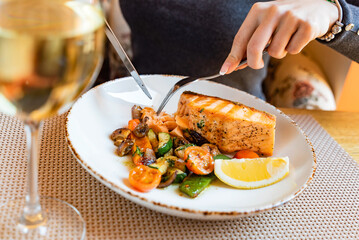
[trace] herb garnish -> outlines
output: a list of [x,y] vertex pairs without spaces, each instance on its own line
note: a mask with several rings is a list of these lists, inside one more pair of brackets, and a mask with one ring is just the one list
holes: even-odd
[[158,167],[149,165],[147,166],[154,169],[158,169]]
[[136,147],[136,151],[133,153],[133,157],[135,154],[142,156],[141,157],[144,155],[143,151],[142,153],[140,149],[137,145]]
[[195,144],[191,143],[183,145],[179,147],[178,147],[177,151],[181,150],[185,150],[184,149],[191,146],[195,146]]
[[203,119],[198,123],[197,122],[197,127],[201,129],[202,128],[205,126],[205,123]]
[[166,159],[166,160],[169,164],[169,167],[174,167],[175,165],[175,160],[170,159]]

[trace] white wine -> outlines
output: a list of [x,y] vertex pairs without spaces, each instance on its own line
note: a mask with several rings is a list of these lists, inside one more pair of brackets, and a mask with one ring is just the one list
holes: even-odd
[[21,115],[25,115],[34,120],[41,120],[55,114],[63,107],[77,98],[86,87],[90,85],[97,74],[102,63],[104,43],[104,20],[100,8],[80,1],[52,0],[8,0],[0,3],[0,111],[7,112],[15,111]]

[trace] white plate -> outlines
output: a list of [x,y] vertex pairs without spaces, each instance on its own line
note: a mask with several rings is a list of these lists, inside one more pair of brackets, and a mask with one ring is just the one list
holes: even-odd
[[180,194],[177,186],[171,186],[165,189],[155,189],[148,193],[142,193],[135,190],[129,185],[128,178],[130,157],[118,157],[115,153],[115,147],[109,137],[113,130],[126,126],[131,116],[131,107],[135,104],[143,106],[152,106],[156,109],[167,92],[181,77],[175,76],[147,75],[142,76],[153,98],[152,102],[141,91],[132,78],[123,78],[105,83],[92,89],[85,94],[74,104],[67,117],[66,127],[68,144],[80,164],[97,179],[109,188],[134,202],[154,210],[181,217],[201,219],[223,219],[236,218],[257,213],[277,207],[299,195],[312,179],[316,168],[315,154],[312,145],[302,131],[290,118],[274,107],[259,99],[244,92],[220,84],[207,81],[201,81],[193,83],[179,90],[168,103],[164,110],[169,113],[174,113],[177,109],[177,104],[181,93],[185,90],[189,90],[208,95],[216,96],[239,102],[252,107],[269,112],[277,116],[274,156],[290,156],[290,173],[285,179],[273,185],[253,190],[241,190],[233,188],[222,183],[218,180],[195,199],[188,198]]

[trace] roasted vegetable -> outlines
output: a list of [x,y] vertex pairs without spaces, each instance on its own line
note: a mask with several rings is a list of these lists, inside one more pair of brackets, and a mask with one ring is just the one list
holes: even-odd
[[163,178],[162,176],[162,180],[163,180],[165,181],[161,181],[161,182],[158,186],[158,188],[163,188],[168,186],[172,184],[175,180],[177,176],[177,171],[174,171],[174,172],[170,174],[167,178]]
[[215,178],[215,176],[212,172],[212,174],[206,175],[196,175],[194,174],[185,178],[183,182],[181,183],[179,188],[181,192],[192,198],[194,198],[198,196]]
[[209,151],[212,155],[213,156],[215,156],[221,154],[221,153],[216,145],[208,143],[204,144],[200,147],[204,148]]
[[185,147],[183,146],[181,146],[179,147],[174,150],[174,154],[178,157],[182,159],[184,159],[184,157]]
[[144,165],[148,165],[152,164],[156,162],[156,158],[155,153],[153,150],[154,149],[147,148],[145,151],[145,152],[141,161],[143,164]]
[[184,172],[186,172],[187,168],[186,165],[185,160],[181,159],[182,158],[177,158],[176,162],[175,160],[175,164],[174,166]]
[[165,158],[161,157],[162,158],[158,158],[155,163],[149,165],[149,167],[157,169],[161,172],[162,175],[165,174],[169,166],[169,163]]
[[184,160],[179,158],[175,156],[167,156],[169,157],[165,157],[166,161],[168,161],[169,165],[169,167],[174,167],[184,172],[186,171],[186,164]]
[[143,164],[147,161],[143,162],[143,158],[145,153],[147,149],[152,149],[152,146],[148,138],[149,137],[145,137],[139,138],[133,135],[132,134],[133,140],[134,138],[135,143],[132,149],[132,159],[135,165],[145,165]]
[[161,183],[159,186],[160,187],[164,187],[168,186],[173,183],[181,183],[187,175],[186,173],[176,168],[169,168],[166,173],[162,176]]
[[178,169],[175,171],[177,172],[175,180],[174,179],[173,183],[182,183],[185,178],[186,176],[187,178],[187,174],[184,172]]
[[147,124],[145,123],[139,123],[132,132],[133,132],[133,134],[137,137],[141,138],[145,136],[146,136],[146,135],[149,130],[149,128]]
[[226,160],[231,159],[231,158],[223,154],[219,154],[213,157],[214,160],[219,159],[225,159]]
[[178,147],[174,150],[174,154],[178,157],[182,159],[184,159],[184,153],[186,148],[192,146],[196,146],[193,144],[185,144],[187,145],[183,145]]
[[[133,136],[133,138],[137,147],[138,145],[144,153],[147,148],[151,148],[152,150],[152,146],[150,142],[148,137],[144,137],[140,138]],[[136,150],[135,148],[134,151]]]
[[132,131],[136,128],[139,123],[140,125],[140,120],[138,119],[131,119],[133,120],[129,120],[128,124],[128,128]]
[[125,140],[121,139],[118,139],[114,141],[114,145],[118,147],[119,145],[120,147],[120,144]]
[[189,142],[194,143],[197,145],[202,145],[206,143],[209,143],[209,141],[202,136],[202,135],[195,131],[191,129],[187,129],[183,131],[183,134],[184,136]]
[[118,128],[120,129],[116,129],[110,136],[111,139],[116,142],[118,140],[122,140],[122,141],[124,140],[130,135],[131,131],[130,129],[126,128]]
[[151,129],[150,128],[147,134],[147,136],[149,140],[150,141],[152,146],[155,151],[157,151],[158,145],[159,144],[156,133]]
[[134,105],[131,110],[132,115],[132,119],[141,119],[142,113],[141,114],[142,108],[140,106]]
[[173,156],[174,152],[172,147],[170,150],[163,155],[163,157],[168,157]]
[[125,139],[125,140],[121,142],[121,143],[118,147],[116,151],[117,155],[122,156],[124,156],[128,154],[128,152],[129,154],[132,148],[133,148],[134,144],[133,140],[129,139]]
[[173,140],[173,148],[177,148],[183,145],[190,144],[190,142],[184,138],[179,137],[175,137]]
[[[134,145],[132,149],[132,160],[134,164],[138,166],[143,165],[143,161],[142,163],[144,152],[142,152],[139,146],[135,145]],[[133,150],[134,149],[136,150]]]
[[158,152],[158,156],[162,156],[166,153],[172,148],[173,144],[172,138],[171,138],[170,134],[161,132],[161,133],[158,134],[159,141]]
[[199,133],[193,130],[191,130],[189,131],[194,140],[194,143],[197,145],[202,145],[206,143],[208,143],[210,142],[206,139]]
[[184,129],[183,132],[184,138],[190,142],[193,143],[195,141],[190,133],[189,129]]

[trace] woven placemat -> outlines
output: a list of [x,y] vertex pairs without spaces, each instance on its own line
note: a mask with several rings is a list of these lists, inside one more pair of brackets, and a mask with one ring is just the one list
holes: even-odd
[[[359,239],[359,166],[327,133],[310,115],[295,115],[291,116],[308,135],[314,146],[317,156],[318,167],[315,177],[311,184],[300,196],[283,206],[258,215],[237,220],[221,221],[204,221],[183,219],[166,215],[144,208],[129,201],[117,194],[100,183],[82,168],[69,151],[66,143],[64,126],[65,114],[53,118],[45,122],[41,143],[41,147],[39,171],[40,194],[59,198],[73,204],[81,213],[87,224],[87,239]],[[0,204],[12,198],[24,196],[26,163],[25,154],[25,139],[22,123],[14,118],[0,115]]]

